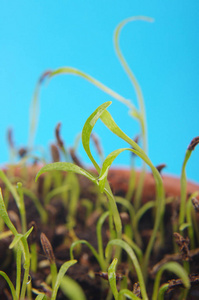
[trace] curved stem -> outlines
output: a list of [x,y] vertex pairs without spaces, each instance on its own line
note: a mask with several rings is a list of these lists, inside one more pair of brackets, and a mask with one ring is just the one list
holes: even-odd
[[[138,21],[136,20],[151,22],[153,21],[153,19],[148,17],[142,16],[137,16],[135,17],[131,17],[124,20],[118,25],[115,31],[114,38],[114,42],[115,50],[119,59],[120,62],[128,76],[135,90],[137,97],[139,108],[139,112],[136,116],[138,119],[140,123],[142,136],[143,140],[143,149],[146,154],[148,150],[147,134],[146,117],[146,115],[144,101],[144,100],[141,88],[135,76],[131,70],[124,57],[120,48],[119,43],[119,39],[122,28],[128,23],[134,21]],[[139,208],[140,204],[145,175],[146,169],[146,165],[144,161],[143,163],[142,172],[141,172],[139,181],[135,196],[135,207],[136,211]],[[133,116],[135,116],[134,110],[133,109],[129,112]]]

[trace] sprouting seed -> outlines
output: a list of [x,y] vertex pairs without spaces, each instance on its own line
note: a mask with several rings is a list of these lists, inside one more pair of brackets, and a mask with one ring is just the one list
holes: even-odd
[[7,137],[8,143],[10,147],[10,148],[14,148],[13,136],[13,132],[12,128],[9,128],[7,131]]
[[199,142],[199,136],[198,136],[194,138],[193,138],[188,147],[188,150],[193,151]]
[[139,282],[135,282],[137,283],[134,283],[133,288],[133,295],[134,293],[137,297],[141,297],[141,293],[140,286]]
[[189,246],[190,241],[188,237],[186,238],[183,237],[183,236],[176,232],[174,232],[173,235],[182,255],[182,259],[187,261],[188,260],[190,259]]
[[[106,280],[108,280],[108,273],[106,272],[95,272],[95,275],[100,277]],[[119,281],[123,279],[123,275],[121,274],[116,273],[116,280]]]
[[36,242],[38,229],[35,221],[31,221],[28,225],[29,230],[32,226],[33,228],[33,229],[29,237],[31,245],[32,244]]
[[160,174],[161,174],[162,170],[166,167],[166,164],[158,164],[160,165],[156,166],[157,169]]
[[[140,139],[140,135],[136,135],[134,139],[132,140],[137,144],[138,144]],[[137,155],[133,152],[131,152],[131,154],[133,157]]]
[[134,139],[134,141],[138,144],[140,137],[140,135],[137,135]]
[[69,149],[71,157],[73,162],[77,165],[82,168],[84,168],[83,164],[81,162],[77,156],[74,149],[72,148],[70,148],[70,151]]
[[51,264],[54,263],[55,263],[55,258],[51,243],[50,242],[47,237],[44,233],[41,233],[40,238],[43,250],[47,258],[50,262]]
[[53,162],[59,162],[60,160],[60,154],[58,148],[55,144],[51,144],[50,148],[51,150],[51,154]]
[[102,154],[102,149],[100,144],[99,139],[96,134],[92,133],[91,132],[91,137],[93,141],[99,156],[103,155]]
[[55,130],[55,134],[58,146],[61,148],[63,148],[64,144],[64,143],[60,136],[60,131],[61,123],[58,123]]
[[40,83],[38,84],[42,84],[45,79],[50,75],[52,71],[50,70],[46,71],[40,76],[42,77],[40,77],[38,82]]
[[199,200],[195,197],[191,199],[193,206],[196,212],[199,212]]
[[27,154],[28,150],[26,148],[22,147],[18,150],[18,153],[20,157],[21,158],[22,158]]

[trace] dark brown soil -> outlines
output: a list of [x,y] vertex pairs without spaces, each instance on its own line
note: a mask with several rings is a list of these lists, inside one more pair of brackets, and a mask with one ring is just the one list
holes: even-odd
[[[46,260],[40,241],[40,233],[45,233],[52,245],[58,269],[65,261],[70,260],[69,250],[71,243],[74,240],[66,226],[66,219],[68,212],[67,208],[63,205],[63,198],[56,196],[46,208],[49,216],[49,221],[47,225],[42,224],[38,213],[31,199],[25,196],[25,203],[27,215],[27,222],[31,227],[34,223],[34,230],[29,239],[29,243],[36,240],[37,246],[39,265],[41,261]],[[164,224],[165,236],[164,247],[159,248],[152,253],[149,269],[149,278],[147,290],[150,300],[154,276],[161,264],[166,261],[177,261],[182,263],[183,259],[183,252],[173,255],[173,244],[172,223],[177,215],[180,192],[180,184],[179,179],[163,175],[163,179],[166,196],[173,196],[173,203],[168,204],[163,222]],[[100,267],[89,249],[84,245],[82,245],[80,251],[76,251],[75,257],[79,262],[70,268],[66,274],[78,282],[82,288],[88,300],[100,300],[106,298],[108,286],[105,279],[101,278]],[[97,250],[96,224],[101,212],[95,209],[97,207],[98,195],[95,188],[84,177],[79,177],[81,192],[76,214],[76,223],[74,230],[76,238],[87,240]],[[15,285],[15,262],[13,253],[8,248],[12,240],[11,236],[0,241],[0,269],[6,272]],[[189,252],[191,289],[187,299],[199,299],[199,245],[196,245],[196,249]],[[23,184],[29,188],[33,187],[36,194],[43,204],[43,193],[44,175],[40,178],[38,184],[33,183],[35,175],[39,167],[37,166],[26,171],[14,168],[12,176],[18,176],[22,177]],[[129,174],[129,170],[110,170],[109,177],[109,181],[115,195],[125,196],[128,188]],[[164,273],[162,283],[167,283],[170,279],[170,287],[164,299],[179,299],[179,291],[183,286],[181,281],[172,274]],[[151,210],[141,219],[140,226],[140,230],[143,241],[143,249],[146,248],[153,226],[153,216]],[[117,269],[118,275],[124,275],[128,276],[129,289],[133,290],[137,281],[135,274],[129,269],[128,260],[125,253],[123,253],[122,260]],[[30,273],[32,280],[32,286],[42,292],[44,292],[44,288],[42,284],[45,280],[50,271],[48,265],[46,268],[38,267],[37,273]],[[143,193],[142,203],[155,199],[155,186],[152,174],[146,174]],[[11,220],[20,232],[20,221],[17,219],[18,211],[14,200],[10,194],[9,201],[8,210]],[[0,299],[12,299],[9,290],[4,279],[0,276]],[[86,209],[83,203],[83,199],[89,199],[93,204],[94,209],[87,219],[86,215]],[[109,231],[108,222],[105,222],[102,232],[104,248],[109,240]],[[189,183],[187,189],[188,195],[194,191],[199,190],[199,186],[193,183]],[[67,299],[60,290],[57,297],[57,300]],[[2,190],[5,191],[4,184],[1,183]],[[139,172],[137,172],[137,183],[139,179]]]

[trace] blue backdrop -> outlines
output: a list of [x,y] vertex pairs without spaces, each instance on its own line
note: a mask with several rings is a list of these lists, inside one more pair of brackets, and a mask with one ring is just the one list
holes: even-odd
[[[155,23],[139,22],[132,22],[125,26],[121,34],[120,41],[121,48],[142,89],[145,101],[148,129],[148,155],[154,164],[167,163],[167,168],[165,172],[179,175],[186,149],[191,139],[199,134],[198,118],[199,100],[198,92],[199,72],[199,20],[198,16],[199,8],[199,1],[193,0],[187,1],[129,0],[121,1],[115,0],[87,1],[74,0],[44,1],[30,1],[1,0],[0,19],[0,102],[1,106],[0,131],[0,163],[3,164],[9,160],[8,149],[6,141],[6,131],[9,126],[13,128],[15,145],[18,147],[27,145],[29,130],[29,109],[35,85],[40,75],[46,70],[66,66],[72,66],[84,71],[102,82],[115,91],[133,102],[137,106],[136,94],[116,57],[113,45],[113,32],[118,23],[127,17],[140,15],[149,16],[155,19]],[[76,135],[80,132],[87,117],[102,103],[109,100],[114,101],[108,110],[120,127],[131,137],[135,137],[139,132],[139,127],[136,121],[128,117],[128,110],[125,106],[82,79],[71,75],[54,77],[48,84],[43,84],[40,95],[40,113],[35,145],[42,145],[47,150],[50,144],[54,139],[54,127],[58,122],[62,122],[61,134],[67,146],[73,146]],[[106,155],[113,150],[127,145],[106,130],[102,124],[98,124],[96,128]],[[198,181],[199,177],[198,171],[199,149],[195,149],[188,164],[187,171],[188,178]],[[130,153],[124,153],[114,163],[128,166],[130,161]],[[81,145],[78,152],[82,160],[89,164]]]

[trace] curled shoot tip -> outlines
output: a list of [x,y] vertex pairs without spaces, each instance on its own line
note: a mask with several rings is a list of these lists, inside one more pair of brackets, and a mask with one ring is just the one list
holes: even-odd
[[193,138],[188,147],[188,150],[193,151],[198,144],[199,142],[199,136],[198,136],[194,138]]
[[43,83],[45,79],[49,78],[52,72],[51,70],[48,70],[44,72],[40,77],[38,81],[38,84],[42,84]]

